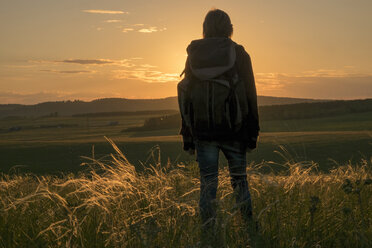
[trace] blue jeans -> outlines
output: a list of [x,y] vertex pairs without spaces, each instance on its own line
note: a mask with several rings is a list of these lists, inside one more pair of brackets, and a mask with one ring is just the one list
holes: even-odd
[[239,206],[243,219],[250,219],[252,216],[252,209],[251,198],[248,186],[246,170],[246,149],[240,142],[234,141],[203,141],[197,140],[195,144],[200,172],[200,197],[199,206],[202,223],[205,224],[210,222],[214,222],[216,215],[216,209],[217,205],[215,203],[218,181],[218,171],[219,149],[223,152],[228,162],[231,182],[236,198],[237,205]]

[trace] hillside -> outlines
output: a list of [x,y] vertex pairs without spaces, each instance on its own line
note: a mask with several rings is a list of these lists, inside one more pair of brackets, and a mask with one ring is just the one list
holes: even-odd
[[[372,99],[366,99],[362,100],[340,100],[324,102],[314,102],[310,103],[308,102],[292,104],[275,105],[259,106],[259,115],[260,121],[288,120],[297,119],[305,119],[320,118],[350,114],[359,113],[365,113],[369,115],[372,113]],[[141,127],[131,127],[124,131],[156,130],[161,129],[178,128],[181,122],[180,113],[175,114],[148,118]]]
[[[114,98],[109,98],[99,99],[88,102],[78,100],[72,101],[46,102],[33,105],[5,104],[0,105],[0,118],[12,116],[43,116],[53,114],[57,114],[61,116],[68,116],[88,113],[107,112],[136,111],[172,110],[178,110],[178,106],[177,97],[167,97],[169,98],[155,99],[136,99]],[[277,97],[265,96],[258,96],[258,103],[260,106],[271,105],[291,104],[300,103],[326,101],[324,100],[320,100],[296,98]]]

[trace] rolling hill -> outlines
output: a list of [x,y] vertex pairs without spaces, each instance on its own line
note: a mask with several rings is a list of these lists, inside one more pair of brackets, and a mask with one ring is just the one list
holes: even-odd
[[[340,100],[324,102],[307,102],[291,104],[273,105],[259,106],[259,117],[260,121],[290,120],[296,119],[301,120],[305,119],[322,118],[358,113],[362,113],[371,116],[372,112],[372,99],[365,99],[363,100]],[[147,118],[142,126],[129,128],[123,131],[141,131],[165,129],[176,128],[180,127],[181,120],[180,113],[176,114]]]
[[[22,117],[54,115],[64,116],[68,116],[88,113],[111,112],[145,111],[166,110],[178,110],[178,106],[177,97],[166,97],[168,98],[156,99],[137,99],[115,98],[110,98],[98,99],[87,102],[78,100],[72,101],[68,101],[46,102],[33,105],[9,104],[0,104],[0,118],[9,117]],[[297,98],[262,96],[258,96],[258,103],[260,106],[302,103],[323,102],[327,100],[321,100]]]

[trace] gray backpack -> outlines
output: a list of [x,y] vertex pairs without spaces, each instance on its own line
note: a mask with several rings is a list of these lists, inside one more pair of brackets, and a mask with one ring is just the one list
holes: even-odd
[[[196,45],[196,48],[188,49],[188,58],[185,69],[185,78],[178,83],[178,97],[181,116],[184,122],[190,129],[193,136],[204,138],[210,138],[237,133],[241,129],[244,119],[248,111],[244,84],[242,82],[239,77],[236,64],[236,53],[235,44],[230,40],[214,40]],[[213,49],[213,53],[208,50],[212,43],[217,43]]]

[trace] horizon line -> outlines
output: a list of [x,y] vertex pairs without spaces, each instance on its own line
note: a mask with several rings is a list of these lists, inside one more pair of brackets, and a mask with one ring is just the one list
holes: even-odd
[[[136,100],[165,100],[163,99],[178,97],[176,96],[166,96],[168,97],[154,98],[137,98],[115,97],[111,97],[93,98],[90,100],[70,99],[51,101],[43,101],[35,103],[26,104],[22,103],[0,103],[0,105],[22,105],[29,106],[41,104],[46,103],[51,103],[72,102],[91,102],[99,100],[111,99],[115,99]],[[295,99],[311,100],[318,101],[329,101],[350,100],[359,100],[372,99],[372,97],[352,98],[326,98],[328,99],[322,98],[315,98],[297,97],[277,96],[261,95],[257,95],[257,97],[265,97]]]

